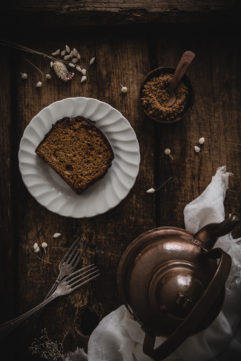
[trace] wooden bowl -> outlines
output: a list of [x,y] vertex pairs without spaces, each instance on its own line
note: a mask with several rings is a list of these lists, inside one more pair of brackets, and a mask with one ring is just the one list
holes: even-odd
[[167,121],[152,116],[147,113],[145,108],[143,107],[141,99],[143,95],[143,88],[145,83],[150,80],[154,77],[160,76],[162,74],[174,74],[175,70],[174,68],[164,67],[158,67],[147,74],[141,86],[140,93],[140,103],[143,110],[147,118],[148,118],[159,123],[166,124],[170,124],[178,122],[183,119],[188,111],[190,110],[194,103],[194,92],[190,81],[186,74],[182,77],[182,82],[187,86],[188,90],[187,101],[185,105],[184,109],[175,119],[171,120],[165,120]]

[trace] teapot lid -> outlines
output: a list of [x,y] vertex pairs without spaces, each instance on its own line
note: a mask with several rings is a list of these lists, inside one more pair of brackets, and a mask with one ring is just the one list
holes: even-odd
[[[215,272],[217,265],[215,260],[204,256],[206,252],[202,247],[200,242],[194,239],[192,235],[184,230],[178,228],[160,227],[144,233],[135,239],[128,247],[122,256],[119,266],[117,278],[119,291],[123,301],[136,318],[142,325],[144,329],[156,335],[167,336],[171,334],[175,329],[185,318],[203,293]],[[218,299],[213,309],[211,309],[201,328],[206,327],[217,315],[220,309],[223,298],[223,293]]]

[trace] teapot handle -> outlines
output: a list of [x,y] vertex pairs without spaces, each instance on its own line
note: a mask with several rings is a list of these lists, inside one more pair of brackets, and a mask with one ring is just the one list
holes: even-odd
[[207,311],[207,304],[209,308],[214,304],[217,297],[223,288],[231,267],[231,257],[220,248],[216,248],[209,251],[208,252],[207,256],[210,256],[216,259],[220,258],[220,262],[212,279],[208,285],[202,296],[192,309],[188,315],[184,320],[176,329],[167,340],[163,342],[160,346],[154,349],[155,340],[155,336],[148,333],[146,333],[144,341],[143,349],[144,353],[151,357],[156,361],[159,361],[165,358],[170,354],[191,334],[193,329],[193,325],[198,325],[203,319]]

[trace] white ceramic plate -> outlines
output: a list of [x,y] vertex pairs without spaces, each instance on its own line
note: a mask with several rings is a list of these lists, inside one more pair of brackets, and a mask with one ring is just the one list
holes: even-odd
[[[26,128],[20,143],[19,154],[19,165],[23,180],[31,195],[42,205],[51,211],[64,216],[78,218],[87,217],[91,217],[105,212],[119,204],[127,195],[134,184],[139,170],[140,156],[139,145],[134,131],[127,119],[117,110],[108,104],[95,99],[89,98],[80,97],[76,98],[67,98],[53,103],[43,109],[34,117]],[[81,115],[96,122],[96,126],[103,132],[111,144],[114,154],[114,159],[111,166],[105,176],[90,187],[80,195],[75,194],[72,190],[55,171],[50,168],[46,163],[35,154],[35,149],[55,122],[64,117],[72,117]]]

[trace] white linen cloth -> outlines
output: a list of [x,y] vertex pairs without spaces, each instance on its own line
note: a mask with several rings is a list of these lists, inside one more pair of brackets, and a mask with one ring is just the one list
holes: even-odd
[[[184,343],[165,360],[172,361],[207,361],[211,360],[216,361],[225,361],[229,359],[233,361],[241,361],[241,283],[240,279],[241,273],[241,239],[234,239],[230,234],[219,238],[215,246],[220,247],[232,257],[232,264],[231,271],[226,284],[226,295],[224,304],[222,310],[214,322],[205,330],[186,339]],[[93,332],[90,337],[88,345],[88,361],[150,361],[151,359],[142,352],[144,333],[139,325],[132,317],[124,306],[124,304],[104,318]],[[211,182],[200,196],[187,205],[184,210],[185,230],[195,233],[206,224],[214,222],[221,222],[225,216],[224,206],[223,202],[228,188],[228,184],[230,173],[226,172],[226,167],[224,166],[217,169],[217,171]],[[158,338],[156,345],[161,343],[164,339]]]

